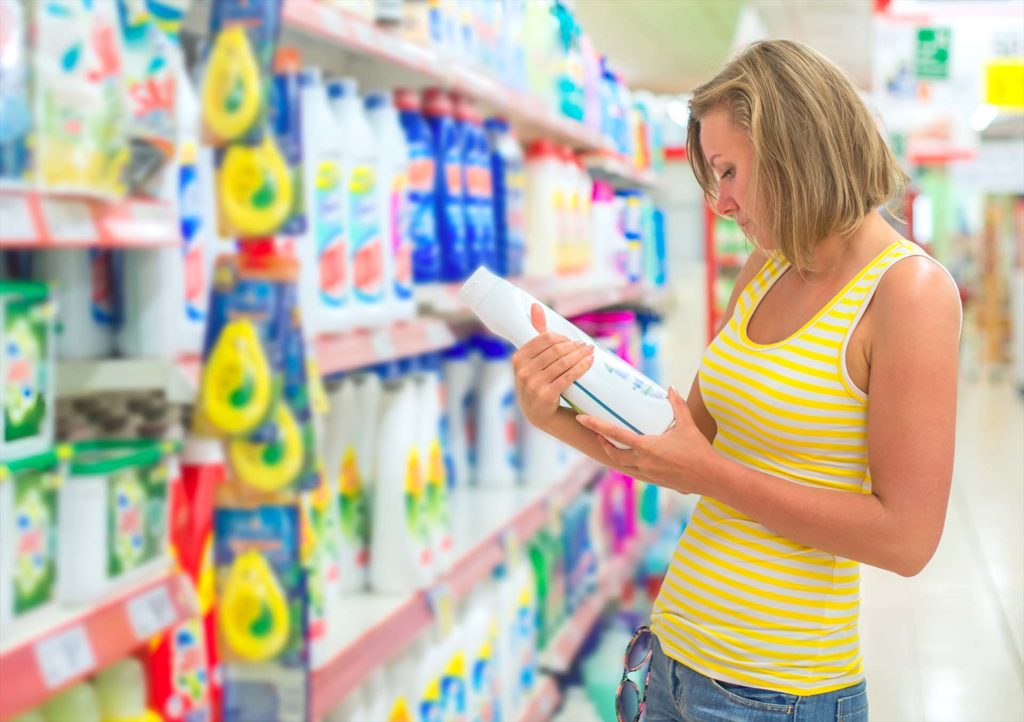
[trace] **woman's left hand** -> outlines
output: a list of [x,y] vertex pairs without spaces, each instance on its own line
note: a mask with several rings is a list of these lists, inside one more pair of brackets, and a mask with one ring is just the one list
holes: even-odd
[[[714,452],[707,439],[694,423],[687,404],[673,387],[667,392],[675,415],[675,424],[661,435],[640,435],[606,421],[586,415],[577,415],[577,421],[586,428],[596,433],[600,444],[614,467],[626,475],[681,492],[702,494],[706,492],[710,465]],[[630,448],[620,450],[607,440],[613,440]]]

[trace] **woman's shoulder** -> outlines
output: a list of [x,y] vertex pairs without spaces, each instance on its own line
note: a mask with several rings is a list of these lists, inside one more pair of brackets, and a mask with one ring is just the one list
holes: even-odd
[[950,273],[940,262],[909,241],[902,240],[896,250],[902,252],[880,280],[874,300],[876,311],[896,327],[919,322],[926,318],[954,325],[958,333],[961,316],[961,307],[959,291]]

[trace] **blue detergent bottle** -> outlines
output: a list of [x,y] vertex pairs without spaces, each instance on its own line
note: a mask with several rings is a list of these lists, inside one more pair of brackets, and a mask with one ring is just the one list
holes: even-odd
[[420,95],[415,91],[400,89],[395,91],[394,99],[408,147],[409,161],[407,178],[408,222],[413,245],[412,257],[414,285],[422,285],[440,282],[441,274],[441,255],[437,232],[435,202],[436,166],[431,128],[422,114],[422,103]]
[[463,193],[462,149],[459,129],[454,116],[451,100],[445,90],[434,88],[427,91],[424,98],[423,110],[432,134],[433,155],[435,162],[435,185],[434,202],[437,233],[440,249],[440,281],[445,282],[458,282],[467,276],[470,269],[467,255]]
[[456,115],[461,127],[463,146],[464,178],[464,193],[468,266],[470,272],[481,264],[494,271],[496,254],[493,206],[494,198],[490,159],[490,148],[480,115],[469,102],[461,99],[455,102]]
[[493,215],[495,246],[495,263],[494,272],[503,277],[517,277],[523,275],[523,258],[525,250],[524,228],[525,170],[523,151],[505,119],[497,117],[487,119],[485,125],[489,146],[493,192]]

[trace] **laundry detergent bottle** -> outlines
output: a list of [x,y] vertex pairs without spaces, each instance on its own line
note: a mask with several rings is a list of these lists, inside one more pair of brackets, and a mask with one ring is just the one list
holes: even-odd
[[409,159],[407,178],[408,223],[412,246],[412,272],[414,285],[421,286],[438,283],[441,275],[441,256],[437,231],[435,197],[436,173],[433,133],[422,113],[422,103],[418,92],[407,90],[395,90],[395,102],[407,146]]
[[416,359],[414,377],[418,395],[420,454],[424,462],[427,521],[436,572],[441,573],[450,568],[452,549],[451,512],[444,454],[444,440],[442,436],[442,424],[445,391],[441,374],[441,362],[439,354],[426,354]]
[[441,254],[441,268],[439,280],[443,282],[457,282],[463,280],[469,272],[465,225],[462,146],[458,123],[456,122],[450,98],[444,90],[434,88],[427,91],[424,101],[424,113],[431,130],[435,168],[435,215]]
[[294,238],[295,251],[300,263],[299,301],[307,334],[314,336],[320,333],[343,332],[354,324],[351,265],[346,223],[348,198],[345,185],[345,141],[336,117],[329,104],[319,68],[306,68],[300,74],[304,168],[303,183],[308,220],[305,233]]
[[614,354],[596,345],[591,337],[525,292],[481,267],[464,285],[459,296],[493,332],[509,340],[518,347],[538,335],[531,321],[531,309],[534,304],[540,305],[546,317],[548,329],[576,341],[595,345],[593,366],[566,390],[563,397],[578,411],[603,419],[639,434],[662,434],[674,423],[674,413],[665,390]]
[[409,320],[416,314],[413,293],[413,244],[410,228],[410,206],[408,190],[409,149],[391,93],[376,93],[368,96],[365,102],[368,120],[375,134],[378,151],[378,181],[379,207],[385,244],[391,251],[384,256],[392,260],[392,282],[387,293],[391,319]]
[[346,78],[330,81],[327,87],[329,100],[338,122],[344,143],[344,183],[347,199],[347,224],[352,274],[353,299],[355,306],[356,325],[360,327],[375,327],[387,322],[387,291],[391,283],[391,269],[390,248],[386,248],[382,232],[377,185],[378,168],[376,138],[367,120],[362,102],[358,95],[358,85],[354,79]]
[[470,438],[467,427],[472,417],[468,407],[474,403],[473,394],[475,386],[475,368],[468,343],[460,342],[445,351],[442,369],[445,387],[445,403],[449,452],[447,457],[450,461],[447,470],[450,489],[454,490],[466,488],[471,484],[469,452]]
[[477,484],[481,486],[509,486],[518,482],[520,467],[519,428],[519,412],[515,395],[514,376],[511,364],[512,349],[504,340],[489,337],[480,339],[479,343],[482,359],[479,394],[477,398],[479,427],[477,441],[478,464],[476,478]]
[[418,393],[407,363],[397,362],[379,366],[382,385],[382,402],[378,438],[383,441],[377,444],[377,483],[374,494],[370,570],[371,588],[381,593],[409,593],[426,586],[433,579],[433,563],[425,498],[425,475],[420,449],[420,438]]
[[525,170],[523,152],[505,119],[494,117],[487,120],[485,124],[491,150],[490,157],[493,186],[493,206],[495,241],[495,263],[493,271],[503,277],[517,277],[523,275],[524,247]]

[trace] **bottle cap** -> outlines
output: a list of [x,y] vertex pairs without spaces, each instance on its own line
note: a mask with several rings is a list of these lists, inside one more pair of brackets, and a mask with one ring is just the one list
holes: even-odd
[[299,52],[296,48],[288,46],[281,46],[276,50],[273,62],[273,72],[277,74],[299,73],[301,70],[301,58]]

